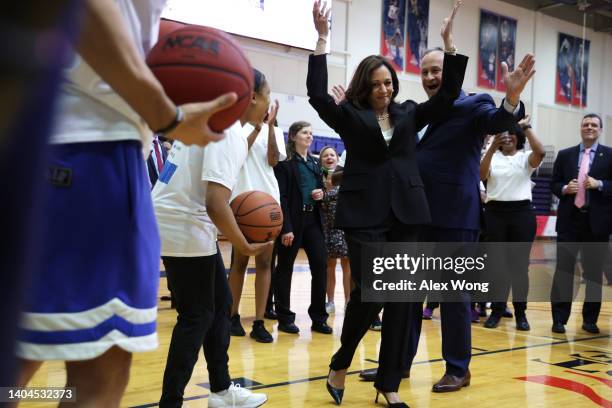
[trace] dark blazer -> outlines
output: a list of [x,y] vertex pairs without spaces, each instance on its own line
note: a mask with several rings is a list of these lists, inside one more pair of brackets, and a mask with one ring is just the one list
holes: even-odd
[[[302,210],[303,206],[303,201],[300,188],[301,178],[298,168],[298,161],[295,159],[290,159],[278,163],[273,169],[279,185],[281,208],[283,212],[283,226],[280,235],[294,231],[294,234],[302,229],[302,225],[304,213]],[[322,175],[320,166],[317,166],[317,188],[323,189]],[[320,222],[322,228],[321,212],[316,210]],[[317,209],[320,203],[317,203]]]
[[[148,173],[152,188],[154,187],[157,181],[159,175],[158,175],[155,164],[155,157],[152,149],[146,161]],[[165,163],[168,154],[165,148],[160,145],[160,149],[162,153],[162,161]]]
[[[602,191],[592,189],[587,191],[587,200],[589,208],[589,219],[592,233],[599,235],[609,235],[612,231],[612,148],[599,144],[589,172],[590,177],[603,181]],[[572,231],[572,213],[574,205],[575,195],[563,195],[561,190],[570,180],[578,178],[578,161],[580,145],[560,150],[554,163],[551,186],[553,192],[559,199],[558,213],[556,227],[556,231],[560,233]]]
[[480,177],[479,173],[481,153],[484,137],[488,134],[496,134],[507,130],[524,116],[524,107],[522,103],[517,115],[507,112],[503,105],[498,108],[489,94],[479,94],[468,96],[462,92],[449,113],[432,122],[416,147],[419,170],[425,186],[425,190],[432,219],[432,226],[444,228],[479,230],[481,223],[481,208],[479,188]]
[[327,91],[328,86],[326,55],[310,55],[307,82],[309,101],[324,122],[338,133],[349,151],[339,192],[336,217],[336,225],[340,228],[364,228],[382,225],[392,211],[401,222],[406,225],[425,224],[431,220],[415,156],[416,132],[427,123],[431,122],[450,108],[460,92],[468,57],[444,55],[445,74],[439,92],[427,102],[419,104],[409,100],[401,104],[393,103],[389,106],[389,113],[395,130],[388,147],[384,139],[373,109],[360,109],[348,101],[337,105]]

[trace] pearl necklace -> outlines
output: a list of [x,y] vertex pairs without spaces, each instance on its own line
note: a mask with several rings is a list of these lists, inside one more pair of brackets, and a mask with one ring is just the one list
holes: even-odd
[[389,119],[389,114],[390,113],[386,112],[380,115],[376,114],[376,117],[378,122],[382,122],[388,119]]

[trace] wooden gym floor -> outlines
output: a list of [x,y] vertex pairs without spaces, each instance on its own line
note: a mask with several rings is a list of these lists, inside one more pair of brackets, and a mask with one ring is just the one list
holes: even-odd
[[[504,319],[497,329],[486,329],[480,324],[473,324],[473,355],[470,367],[472,376],[471,385],[457,393],[435,394],[430,391],[432,386],[445,372],[441,352],[439,309],[435,311],[433,321],[424,321],[420,346],[409,378],[402,382],[400,394],[411,407],[612,407],[612,341],[610,336],[612,303],[603,304],[598,324],[602,334],[594,335],[581,330],[580,302],[574,305],[566,335],[552,334],[549,303],[529,303],[527,314],[532,329],[528,333],[514,330],[514,319]],[[266,320],[265,324],[276,340],[270,344],[259,344],[248,337],[254,313],[254,274],[248,275],[241,304],[241,314],[247,337],[232,337],[230,349],[230,375],[254,390],[267,393],[269,399],[265,407],[335,407],[325,388],[325,380],[331,355],[338,348],[343,316],[343,294],[341,284],[336,286],[336,313],[330,317],[329,323],[334,329],[333,336],[311,333],[307,309],[309,303],[310,277],[305,256],[301,252],[296,263],[292,289],[292,308],[297,314],[296,324],[302,329],[299,335],[278,333],[276,321]],[[160,302],[158,328],[160,346],[155,352],[135,354],[130,382],[122,403],[126,407],[156,407],[159,399],[167,352],[176,315],[167,302]],[[369,331],[359,348],[349,372],[342,407],[375,407],[373,383],[359,382],[358,371],[375,367],[380,339],[379,332]],[[185,393],[185,407],[206,407],[208,394],[205,362],[202,353]],[[44,364],[29,385],[61,387],[66,379],[62,363],[49,362]],[[225,262],[229,266],[230,248],[227,242],[220,242]],[[55,404],[23,403],[23,407],[47,407]],[[160,283],[160,295],[167,294],[166,281],[163,277]],[[337,282],[341,282],[341,273],[338,265]]]

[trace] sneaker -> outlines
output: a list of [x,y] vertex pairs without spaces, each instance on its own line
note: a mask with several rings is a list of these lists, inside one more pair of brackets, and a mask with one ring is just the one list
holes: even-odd
[[237,336],[241,337],[246,335],[246,333],[240,321],[240,315],[236,314],[231,317],[231,321],[230,334],[233,336]]
[[252,326],[252,330],[249,336],[258,342],[263,343],[269,343],[273,342],[273,338],[269,332],[265,328],[263,320],[255,320]]
[[433,310],[427,307],[426,306],[423,310],[422,318],[425,320],[432,320]]
[[335,312],[335,305],[333,301],[332,301],[325,303],[325,309],[328,315],[329,314],[334,314]]
[[278,318],[278,316],[274,309],[268,309],[264,314],[264,318],[272,320],[277,320]]
[[370,330],[377,331],[381,331],[382,327],[382,323],[379,317],[380,316],[377,316],[373,323],[370,326]]
[[510,318],[514,317],[513,313],[511,311],[507,306],[503,312],[502,317],[506,318]]
[[267,395],[260,393],[253,393],[249,390],[240,386],[239,384],[235,384],[232,382],[227,390],[216,393],[211,392],[209,396],[208,406],[211,408],[237,407],[248,408],[255,408],[264,404],[267,400]]

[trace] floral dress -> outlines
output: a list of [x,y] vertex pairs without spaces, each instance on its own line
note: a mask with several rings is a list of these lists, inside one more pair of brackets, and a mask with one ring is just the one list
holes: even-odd
[[343,231],[334,227],[335,221],[335,217],[339,187],[337,186],[327,190],[321,206],[323,217],[323,227],[327,250],[328,254],[328,258],[342,258],[348,256],[348,250]]

